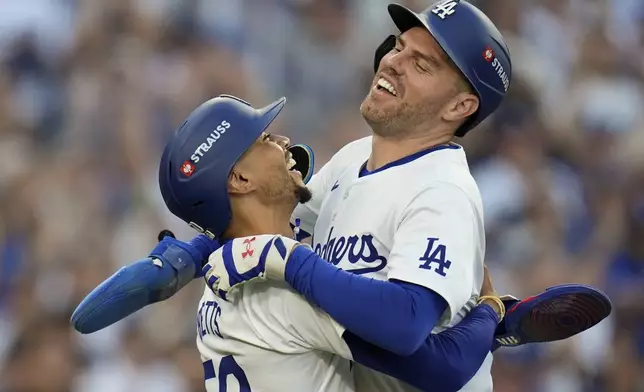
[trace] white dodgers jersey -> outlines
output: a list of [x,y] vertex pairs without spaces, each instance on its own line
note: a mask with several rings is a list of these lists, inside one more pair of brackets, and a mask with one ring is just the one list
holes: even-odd
[[[409,156],[363,176],[360,173],[371,153],[372,137],[366,137],[349,144],[339,151],[311,180],[308,185],[314,194],[312,200],[297,207],[292,216],[293,221],[299,219],[300,229],[312,235],[312,247],[322,258],[346,271],[382,280],[395,279],[426,287],[443,296],[449,307],[432,333],[437,333],[461,321],[476,303],[483,279],[484,269],[485,237],[482,204],[478,188],[470,173],[465,154],[461,147],[455,144],[444,145]],[[356,364],[353,370],[356,389],[360,392],[391,392],[416,391],[416,389],[389,376]],[[491,368],[492,358],[490,353],[483,365],[462,391],[492,392]]]
[[206,391],[213,392],[350,392],[355,391],[349,360],[343,358],[351,358],[349,349],[342,338],[343,329],[325,313],[312,306],[285,284],[270,282],[256,282],[239,288],[230,302],[217,298],[207,286],[198,307],[197,324],[198,328],[197,345],[203,363]]

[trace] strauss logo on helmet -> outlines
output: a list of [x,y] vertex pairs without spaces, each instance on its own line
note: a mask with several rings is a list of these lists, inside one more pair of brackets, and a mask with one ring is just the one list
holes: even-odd
[[225,132],[230,128],[231,124],[227,121],[223,120],[211,133],[207,135],[206,140],[197,147],[192,155],[190,159],[194,164],[198,163],[205,153],[209,151],[210,149]]
[[181,165],[180,170],[180,172],[187,177],[189,177],[193,174],[195,170],[195,166],[192,162],[188,161],[186,161]]
[[492,48],[488,47],[483,53],[484,60],[491,64],[500,78],[503,85],[505,91],[507,92],[509,85],[509,78],[506,73],[501,63],[496,56],[494,51]]

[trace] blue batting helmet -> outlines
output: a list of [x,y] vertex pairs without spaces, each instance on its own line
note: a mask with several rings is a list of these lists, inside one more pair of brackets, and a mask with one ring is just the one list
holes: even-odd
[[[498,29],[483,12],[468,2],[460,0],[441,0],[419,14],[399,4],[389,4],[388,11],[394,23],[402,34],[413,27],[423,27],[429,32],[460,71],[479,98],[479,109],[456,131],[456,136],[462,137],[496,110],[503,99],[510,85],[512,70],[509,49]],[[376,73],[383,57],[395,47],[395,36],[390,35],[375,52],[374,68]]]
[[[167,143],[161,158],[159,170],[159,185],[165,204],[171,212],[197,230],[213,237],[220,237],[227,227],[231,217],[231,209],[228,194],[228,179],[233,166],[273,121],[283,108],[286,99],[282,97],[264,108],[257,109],[241,99],[230,95],[221,95],[203,103],[193,111],[171,137]],[[312,175],[312,152],[306,146],[298,145],[290,148],[296,160],[305,181]]]

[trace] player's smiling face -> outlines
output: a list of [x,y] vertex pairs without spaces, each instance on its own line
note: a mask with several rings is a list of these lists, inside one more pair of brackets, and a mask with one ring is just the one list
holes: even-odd
[[414,27],[399,36],[393,49],[383,57],[368,94],[361,106],[361,112],[366,121],[371,125],[374,133],[384,136],[421,132],[442,122],[460,121],[475,111],[478,106],[478,98],[467,90],[467,86],[460,74],[436,41],[424,28]]
[[290,141],[287,137],[271,134],[264,132],[236,163],[231,173],[231,184],[233,193],[246,193],[255,192],[258,197],[271,204],[278,203],[295,203],[299,201],[306,202],[306,187],[302,179],[302,173],[292,169],[295,163],[292,159],[291,153],[287,151]]

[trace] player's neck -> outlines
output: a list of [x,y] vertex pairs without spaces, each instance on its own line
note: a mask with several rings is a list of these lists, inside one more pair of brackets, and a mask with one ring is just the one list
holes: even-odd
[[233,209],[234,212],[228,229],[225,234],[228,239],[265,234],[278,234],[293,238],[293,231],[290,226],[290,216],[292,212],[292,207],[279,205],[265,206],[258,203],[242,208]]
[[418,152],[432,147],[450,143],[452,139],[451,134],[427,135],[403,138],[405,139],[384,137],[374,134],[372,140],[372,149],[371,154],[367,163],[367,170],[372,171],[391,163]]

